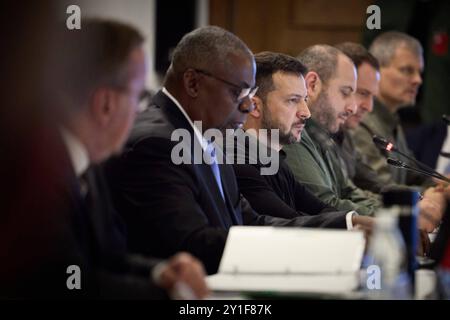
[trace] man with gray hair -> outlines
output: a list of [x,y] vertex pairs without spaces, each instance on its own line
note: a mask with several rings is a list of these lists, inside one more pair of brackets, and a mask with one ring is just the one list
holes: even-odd
[[[289,220],[256,214],[245,199],[240,194],[232,166],[211,161],[195,162],[196,149],[202,152],[204,157],[216,158],[210,148],[211,144],[200,130],[235,128],[241,127],[246,120],[248,114],[254,107],[251,99],[255,93],[255,61],[252,53],[240,39],[231,33],[218,27],[209,26],[197,29],[184,36],[174,51],[172,63],[167,72],[162,90],[154,96],[152,105],[138,116],[125,150],[121,156],[108,164],[107,169],[114,194],[115,203],[128,225],[129,245],[133,251],[149,254],[159,257],[167,257],[179,251],[189,251],[204,263],[209,274],[217,271],[229,229],[234,225],[284,225],[301,226],[304,222],[299,218]],[[186,140],[181,142],[191,146],[183,149],[182,158],[188,160],[178,163],[173,157],[179,140],[172,133],[185,133]]]
[[[379,90],[374,102],[373,111],[365,117],[357,128],[353,130],[352,135],[354,137],[355,145],[363,157],[364,162],[377,172],[379,181],[385,184],[421,185],[427,187],[434,185],[432,180],[416,173],[389,166],[386,161],[389,155],[387,151],[380,150],[372,141],[374,135],[382,137],[393,143],[398,150],[405,154],[414,157],[407,144],[399,119],[397,112],[400,108],[415,104],[418,89],[422,83],[423,61],[423,53],[422,46],[415,38],[403,33],[392,31],[381,34],[374,40],[369,49],[370,53],[377,58],[380,64],[380,77]],[[426,223],[428,231],[438,225],[446,203],[443,195],[432,187],[425,190],[425,196],[439,207],[432,216],[433,224]],[[407,159],[401,159],[407,163],[411,162]]]
[[[379,62],[362,45],[355,43],[347,42],[335,46],[352,59],[356,66],[358,74],[356,96],[357,105],[358,109],[355,115],[352,115],[346,122],[343,128],[336,134],[333,137],[339,148],[341,159],[342,167],[347,169],[348,176],[359,188],[377,193],[388,190],[393,187],[400,187],[392,181],[389,185],[384,181],[379,179],[377,172],[375,171],[363,161],[363,157],[355,147],[354,140],[349,131],[358,127],[365,116],[373,111],[373,97],[378,94],[379,80]],[[419,220],[419,224],[420,228],[430,232],[435,228],[434,219],[429,220],[429,217],[438,217],[438,221],[442,214],[441,209],[434,202],[429,199],[430,193],[433,197],[433,189],[425,191],[425,196],[419,203],[421,214]]]
[[375,99],[373,111],[364,118],[359,126],[352,132],[356,146],[367,164],[378,173],[380,181],[386,184],[392,183],[412,185],[421,185],[426,183],[427,179],[416,173],[389,166],[386,161],[388,153],[379,149],[372,141],[373,134],[384,138],[393,143],[400,151],[413,156],[407,145],[397,112],[402,107],[414,105],[419,87],[422,83],[423,61],[423,53],[422,46],[415,38],[403,33],[392,31],[381,34],[374,40],[369,49],[370,53],[377,58],[380,64],[380,76],[379,91]]

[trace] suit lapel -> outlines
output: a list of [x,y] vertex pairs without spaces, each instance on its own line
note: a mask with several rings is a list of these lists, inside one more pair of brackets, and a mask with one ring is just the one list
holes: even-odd
[[85,204],[88,211],[90,225],[92,226],[95,231],[92,236],[95,237],[95,243],[99,246],[98,250],[101,251],[100,247],[103,247],[102,239],[106,239],[105,234],[106,230],[105,229],[106,225],[104,220],[103,211],[104,210],[103,206],[106,205],[100,195],[97,186],[94,174],[90,168],[86,173],[86,178],[88,186],[88,192],[85,198]]
[[200,170],[199,177],[203,181],[206,186],[208,194],[212,197],[212,202],[218,211],[218,215],[221,221],[224,226],[228,227],[233,224],[226,203],[222,197],[219,190],[213,173],[209,165],[205,164],[200,164],[202,165],[197,165],[193,166]]
[[234,225],[241,225],[243,224],[243,220],[241,215],[240,212],[236,212],[233,204],[230,197],[229,187],[229,183],[227,178],[228,176],[226,173],[227,168],[223,165],[219,165],[220,172],[225,199],[226,204],[232,220]]
[[[219,171],[220,171],[225,200],[222,197],[211,167],[202,161],[202,164],[195,164],[193,166],[194,170],[198,172],[198,178],[204,182],[207,191],[212,199],[213,204],[217,208],[219,217],[223,225],[228,228],[231,224],[239,224],[235,214],[228,195],[228,189],[225,182],[222,165],[219,165]],[[153,102],[163,110],[169,121],[173,124],[175,128],[187,129],[191,137],[191,161],[194,163],[194,146],[199,143],[197,140],[192,127],[189,122],[176,105],[160,90],[153,98]]]

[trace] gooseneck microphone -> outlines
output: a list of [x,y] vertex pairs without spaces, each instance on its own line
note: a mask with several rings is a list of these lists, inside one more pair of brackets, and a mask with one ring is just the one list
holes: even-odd
[[444,115],[446,114],[442,115],[442,120],[448,125],[450,125],[450,116],[448,115]]
[[388,164],[398,168],[409,170],[426,176],[431,177],[450,183],[450,179],[436,172],[431,172],[417,168],[409,166],[404,162],[400,160],[391,158],[388,158],[387,161]]
[[[450,116],[444,114],[443,116],[442,114],[442,119],[447,125],[448,127],[450,124]],[[450,154],[449,152],[445,152],[441,151],[440,154],[440,156],[447,158],[450,158]]]
[[446,158],[450,158],[450,153],[448,152],[442,152],[441,150],[440,155]]
[[[376,145],[381,149],[388,152],[388,153],[393,152],[394,152],[400,155],[409,160],[420,168],[423,172],[427,172],[428,173],[433,174],[441,178],[441,180],[446,179],[448,179],[446,177],[425,164],[406,154],[397,149],[393,143],[382,137],[375,135],[373,137],[373,141],[375,145]],[[393,166],[395,164],[389,163]]]
[[381,149],[385,150],[389,152],[393,151],[397,151],[398,150],[394,147],[393,143],[390,142],[386,139],[377,135],[374,135],[372,139],[373,139],[374,144],[378,146]]

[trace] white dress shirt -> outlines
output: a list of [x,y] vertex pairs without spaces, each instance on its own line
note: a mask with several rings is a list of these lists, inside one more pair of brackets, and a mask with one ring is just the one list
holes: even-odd
[[194,133],[201,145],[203,150],[206,151],[207,145],[208,147],[208,142],[204,139],[202,134],[198,128],[196,127],[191,119],[184,109],[175,97],[171,94],[170,95],[169,91],[164,87],[163,86],[162,91],[178,108],[188,121],[194,131]]
[[64,128],[59,128],[62,135],[63,140],[65,144],[74,170],[77,177],[79,177],[86,171],[89,166],[89,158],[88,153],[86,148],[80,140],[66,129]]

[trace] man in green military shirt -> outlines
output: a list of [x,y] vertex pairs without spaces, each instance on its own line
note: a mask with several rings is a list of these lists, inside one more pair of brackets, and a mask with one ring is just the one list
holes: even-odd
[[414,105],[417,93],[422,81],[423,62],[422,47],[415,38],[400,32],[386,32],[375,38],[369,50],[378,60],[380,64],[380,81],[379,90],[374,103],[373,112],[367,114],[358,127],[352,133],[357,148],[364,157],[364,161],[374,170],[378,173],[379,178],[384,184],[393,183],[411,185],[421,185],[427,183],[427,178],[410,171],[402,170],[388,165],[386,160],[389,155],[386,151],[381,151],[372,141],[373,135],[378,135],[393,143],[402,152],[412,156],[407,145],[397,112],[401,107]]
[[356,70],[352,61],[345,55],[337,49],[326,45],[317,45],[305,49],[298,58],[309,70],[305,78],[310,99],[309,106],[313,118],[306,123],[306,130],[302,134],[301,144],[286,145],[287,161],[297,179],[305,185],[324,202],[341,210],[356,210],[359,214],[372,215],[381,205],[379,196],[358,188],[348,179],[344,173],[337,153],[336,146],[329,135],[337,132],[339,128],[356,109],[354,93],[356,89]]
[[[373,99],[378,93],[379,81],[380,79],[378,62],[362,45],[355,43],[347,42],[335,46],[351,58],[357,68],[357,85],[355,97],[357,106],[357,111],[347,119],[343,127],[333,137],[337,144],[340,158],[347,175],[356,185],[362,189],[379,193],[383,190],[385,191],[390,188],[400,186],[391,181],[389,184],[380,180],[376,172],[363,161],[363,156],[355,147],[354,138],[350,135],[349,130],[357,128],[366,115],[373,111]],[[421,228],[430,232],[436,227],[436,221],[440,220],[443,209],[439,207],[439,201],[436,206],[436,200],[441,200],[435,198],[440,196],[431,188],[425,191],[425,198],[419,203],[422,214],[419,223]],[[432,217],[431,221],[425,217]]]
[[360,44],[351,42],[345,42],[335,46],[350,58],[357,68],[357,86],[355,94],[357,109],[356,113],[350,116],[345,123],[333,137],[338,147],[339,154],[348,177],[357,186],[362,189],[371,191],[375,193],[379,193],[386,188],[386,184],[382,183],[378,177],[377,173],[373,170],[363,161],[362,156],[355,147],[355,143],[349,131],[358,127],[365,115],[373,111],[373,98],[378,92],[380,76],[379,69],[379,64],[376,58],[368,52],[369,51]]

